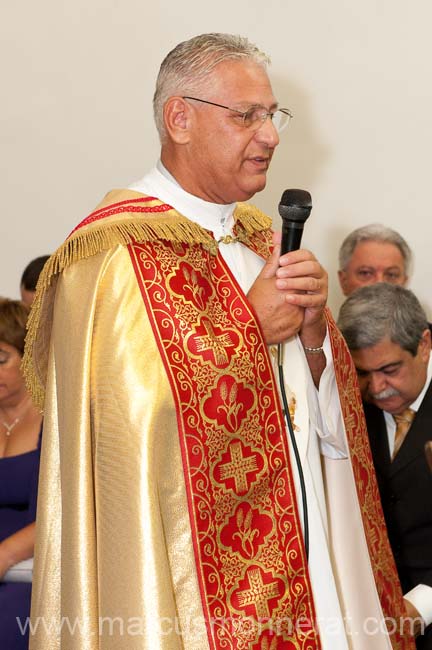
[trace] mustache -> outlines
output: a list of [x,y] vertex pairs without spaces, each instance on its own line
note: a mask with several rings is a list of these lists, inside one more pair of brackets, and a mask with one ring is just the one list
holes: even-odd
[[382,400],[390,398],[395,396],[399,396],[399,391],[394,388],[390,387],[378,393],[370,393],[371,397],[375,400]]

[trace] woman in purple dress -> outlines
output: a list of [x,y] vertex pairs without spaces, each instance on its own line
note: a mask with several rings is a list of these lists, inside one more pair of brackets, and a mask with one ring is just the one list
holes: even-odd
[[28,618],[30,610],[31,582],[11,582],[2,579],[11,567],[21,561],[32,557],[34,548],[36,502],[40,449],[41,415],[34,406],[26,389],[24,379],[20,368],[23,349],[28,308],[19,301],[0,299],[0,648],[6,650],[24,650],[28,648]]

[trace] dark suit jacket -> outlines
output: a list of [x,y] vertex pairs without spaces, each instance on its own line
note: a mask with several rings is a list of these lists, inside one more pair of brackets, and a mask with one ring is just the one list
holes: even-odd
[[[386,524],[404,594],[419,583],[432,586],[432,476],[426,461],[424,447],[426,441],[432,439],[432,381],[411,427],[394,461],[390,462],[390,457],[386,427],[383,412],[373,405],[364,404],[365,414]],[[419,646],[432,650],[432,637],[424,645]]]

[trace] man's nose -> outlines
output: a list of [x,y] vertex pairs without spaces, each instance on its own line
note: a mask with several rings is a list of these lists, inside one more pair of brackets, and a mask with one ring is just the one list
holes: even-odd
[[382,373],[371,373],[369,380],[369,385],[368,389],[371,394],[375,395],[383,391],[387,386],[386,380]]
[[278,132],[269,114],[266,118],[262,123],[256,133],[256,139],[260,142],[264,143],[270,148],[274,148],[278,145],[280,140]]

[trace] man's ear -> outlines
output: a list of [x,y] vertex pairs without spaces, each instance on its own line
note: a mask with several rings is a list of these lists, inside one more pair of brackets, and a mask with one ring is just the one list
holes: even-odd
[[187,144],[190,140],[191,112],[191,107],[182,97],[170,97],[164,105],[164,120],[165,128],[171,140],[177,144]]
[[418,353],[420,353],[423,360],[427,362],[429,358],[431,351],[431,332],[429,328],[428,328],[423,331],[419,344],[418,349]]
[[339,282],[343,293],[345,295],[347,295],[345,291],[346,291],[346,271],[342,270],[339,270],[338,273]]

